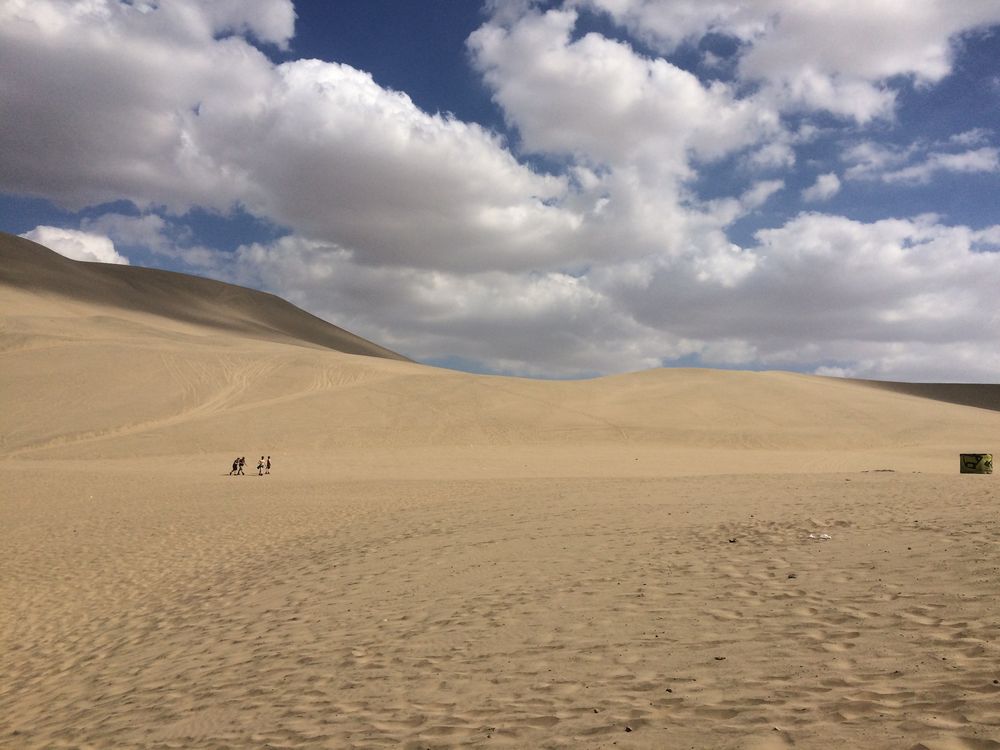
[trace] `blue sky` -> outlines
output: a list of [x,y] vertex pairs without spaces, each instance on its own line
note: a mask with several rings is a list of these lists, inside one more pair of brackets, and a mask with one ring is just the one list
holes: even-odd
[[549,377],[576,377],[664,366],[782,369],[877,379],[997,382],[1000,372],[1000,208],[1000,3],[982,0],[874,4],[655,0],[430,0],[426,3],[149,0],[4,0],[0,10],[0,229],[30,237],[71,257],[146,265],[209,276],[275,292],[323,318],[421,361],[477,371]]

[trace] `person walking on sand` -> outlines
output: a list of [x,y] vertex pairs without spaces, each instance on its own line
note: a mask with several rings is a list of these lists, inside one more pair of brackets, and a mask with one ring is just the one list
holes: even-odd
[[271,464],[270,456],[267,456],[265,467],[265,474],[270,474]]
[[258,472],[258,476],[263,476],[264,461],[264,457],[262,454],[259,461],[257,466]]
[[244,471],[245,461],[245,457],[240,457],[238,460],[238,470],[237,475],[245,475]]
[[239,466],[239,459],[238,457],[234,459],[232,464],[232,468],[228,475],[233,475],[238,472]]

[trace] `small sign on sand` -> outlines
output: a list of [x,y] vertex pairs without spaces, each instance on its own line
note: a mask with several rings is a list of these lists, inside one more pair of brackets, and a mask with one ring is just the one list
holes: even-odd
[[992,454],[960,454],[960,473],[992,474],[993,470],[993,458]]

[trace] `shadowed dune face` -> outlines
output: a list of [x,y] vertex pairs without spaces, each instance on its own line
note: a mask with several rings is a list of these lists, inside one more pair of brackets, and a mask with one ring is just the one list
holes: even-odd
[[865,381],[855,381],[877,388],[917,397],[996,411],[1000,411],[1000,385],[991,385],[953,383],[908,383]]
[[5,286],[58,300],[63,304],[82,303],[117,310],[122,317],[132,314],[157,316],[174,322],[206,327],[238,336],[318,346],[344,352],[407,361],[404,357],[326,322],[273,295],[203,278],[147,268],[73,261],[25,239],[0,232],[0,288]]

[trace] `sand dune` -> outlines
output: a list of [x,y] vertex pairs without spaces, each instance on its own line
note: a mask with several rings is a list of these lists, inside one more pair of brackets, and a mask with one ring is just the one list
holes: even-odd
[[[62,311],[75,302],[137,314],[144,319],[153,316],[179,323],[194,324],[247,337],[297,344],[311,344],[343,352],[402,360],[406,358],[313,316],[276,296],[212,280],[148,268],[73,261],[31,241],[0,232],[0,285],[57,300]],[[5,309],[15,309],[20,300],[4,301]]]
[[[0,241],[0,464],[6,488],[0,506],[0,747],[476,747],[961,748],[1000,748],[1000,604],[998,494],[993,477],[957,475],[959,451],[999,452],[998,386],[884,385],[790,374],[660,370],[573,383],[476,376],[419,366],[266,295],[176,274],[67,261],[18,239]],[[233,456],[273,456],[275,471],[268,477],[226,475]]]
[[869,386],[934,400],[1000,411],[1000,387],[993,385],[950,383],[909,383],[866,381],[857,381]]

